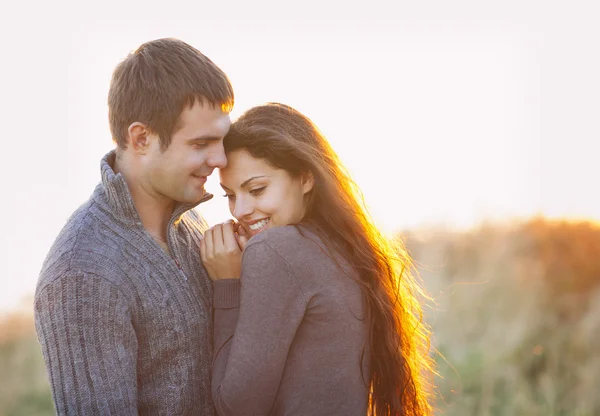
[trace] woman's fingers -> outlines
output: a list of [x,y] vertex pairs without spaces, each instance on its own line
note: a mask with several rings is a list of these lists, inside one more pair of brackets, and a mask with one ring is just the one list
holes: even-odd
[[232,221],[228,221],[223,224],[222,228],[222,232],[224,247],[227,251],[236,250],[238,249],[238,244],[235,237],[233,222]]
[[205,233],[201,245],[201,255],[204,255],[203,259],[209,258],[213,258],[220,255],[226,255],[238,249],[239,246],[235,236],[233,221],[228,221],[222,224],[218,224],[208,229]]
[[216,254],[217,253],[224,251],[224,242],[223,237],[222,224],[216,224],[213,228],[213,234],[212,232],[213,242],[213,248]]
[[248,241],[247,237],[244,235],[239,234],[235,234],[236,240],[237,243],[240,250],[243,251],[244,251]]
[[204,262],[206,259],[206,250],[205,235],[200,241],[200,246],[199,248],[201,260]]
[[204,242],[205,248],[205,260],[209,258],[214,256],[213,242],[213,238],[212,236],[213,232],[212,228],[209,228],[209,229],[205,231],[204,236],[202,241]]
[[230,221],[224,224],[218,224],[206,231],[200,245],[200,252],[203,263],[208,273],[212,280],[235,278],[239,278],[241,273],[241,259],[242,251],[236,240],[233,223]]
[[249,233],[246,229],[242,224],[240,224],[237,232],[242,236],[243,236],[247,239],[249,239]]
[[244,250],[249,239],[249,234],[245,228],[241,223],[238,223],[237,226],[235,237],[239,248],[243,251]]

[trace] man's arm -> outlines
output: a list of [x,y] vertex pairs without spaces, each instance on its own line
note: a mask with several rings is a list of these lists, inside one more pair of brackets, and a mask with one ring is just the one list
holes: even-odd
[[137,415],[137,393],[136,370],[137,344],[127,300],[116,286],[96,276],[79,273],[72,273],[62,276],[41,289],[35,296],[35,323],[52,389],[56,412],[60,415],[109,414],[128,415]]

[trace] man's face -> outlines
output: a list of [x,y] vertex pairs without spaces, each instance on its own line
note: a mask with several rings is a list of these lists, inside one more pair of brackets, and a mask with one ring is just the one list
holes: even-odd
[[161,150],[158,136],[150,137],[150,147],[144,161],[143,183],[146,191],[157,196],[184,203],[198,203],[205,194],[204,184],[215,168],[224,168],[227,162],[223,146],[223,139],[230,127],[230,119],[228,114],[223,112],[220,107],[213,107],[196,99],[194,106],[185,108],[180,117],[180,129],[173,134],[171,143],[167,149]]

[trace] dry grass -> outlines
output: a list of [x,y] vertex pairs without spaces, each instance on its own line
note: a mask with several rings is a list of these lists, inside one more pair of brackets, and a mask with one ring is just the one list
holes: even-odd
[[31,313],[19,312],[3,317],[0,321],[0,372],[2,376],[0,380],[0,416],[35,415],[53,415],[54,411],[50,395],[50,388],[46,375],[40,347],[37,341]]
[[434,345],[443,357],[437,356],[443,379],[439,380],[439,413],[449,415],[600,415],[600,401],[597,388],[600,383],[600,261],[600,228],[589,223],[555,222],[537,219],[526,223],[503,227],[489,226],[463,233],[429,232],[427,236],[408,233],[407,243],[412,254],[418,262],[421,275],[437,303],[428,312],[427,318],[434,331]]

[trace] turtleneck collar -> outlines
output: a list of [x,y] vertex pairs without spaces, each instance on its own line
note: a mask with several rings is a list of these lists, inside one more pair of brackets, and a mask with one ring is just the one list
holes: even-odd
[[[113,213],[119,220],[129,223],[141,223],[140,219],[131,194],[124,177],[121,173],[115,173],[113,168],[116,157],[116,150],[112,150],[103,157],[101,161],[101,185],[99,186],[104,192],[105,200]],[[199,202],[193,203],[177,203],[172,214],[169,224],[175,223],[184,213],[200,204],[213,198],[213,194],[206,193]]]

